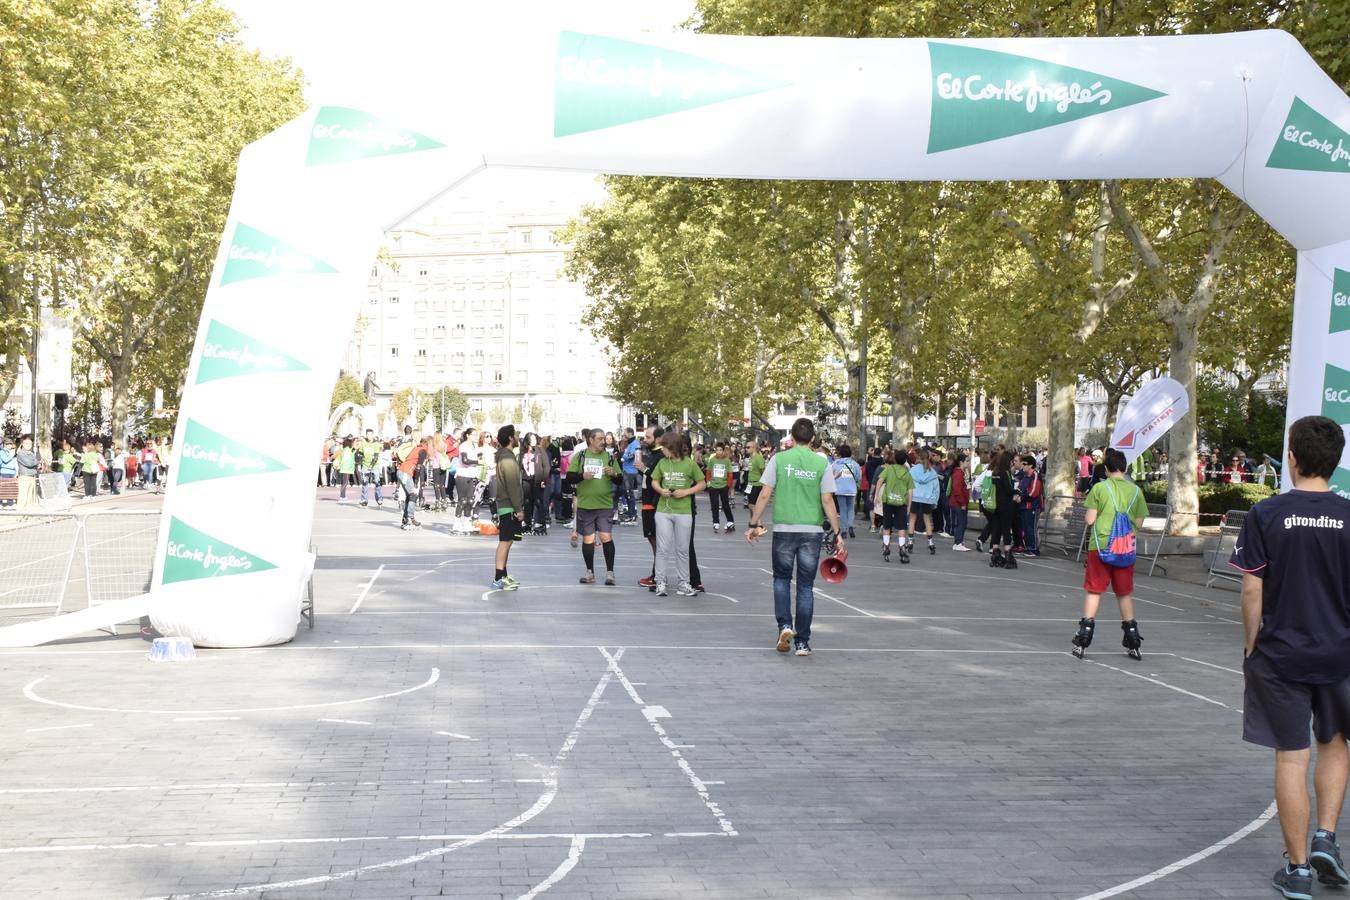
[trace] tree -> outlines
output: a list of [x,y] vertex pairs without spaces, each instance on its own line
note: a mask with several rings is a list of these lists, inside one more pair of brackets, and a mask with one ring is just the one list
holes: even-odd
[[538,432],[541,430],[541,425],[544,416],[547,410],[541,403],[535,401],[530,403],[526,412],[533,431]]
[[452,421],[459,428],[464,427],[470,405],[468,397],[459,389],[448,386],[443,386],[431,395],[425,402],[437,421],[439,430],[444,431],[448,430]]
[[345,372],[337,380],[334,387],[330,404],[330,416],[342,403],[352,403],[359,407],[365,407],[368,402],[361,383],[356,377]]
[[1287,399],[1283,389],[1270,393],[1256,392],[1250,393],[1219,374],[1205,373],[1197,377],[1195,417],[1200,440],[1208,449],[1217,449],[1222,455],[1241,448],[1259,460],[1259,453],[1267,453],[1277,460],[1281,458],[1284,439]]

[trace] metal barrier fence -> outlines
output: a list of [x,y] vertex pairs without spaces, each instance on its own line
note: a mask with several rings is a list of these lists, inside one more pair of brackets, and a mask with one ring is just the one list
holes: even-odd
[[[40,510],[0,511],[0,618],[7,610],[50,609],[53,614],[101,604],[149,592],[160,518],[159,510],[99,510],[55,512]],[[310,629],[314,627],[312,575],[300,610]]]
[[1219,531],[1208,569],[1206,587],[1212,586],[1215,581],[1221,580],[1241,584],[1243,576],[1228,565],[1227,556],[1224,551],[1226,541],[1231,538],[1234,546],[1248,513],[1234,510],[1226,512],[1221,519]]
[[[1090,547],[1086,511],[1081,498],[1065,495],[1054,495],[1045,499],[1039,524],[1040,532],[1040,548],[1057,550],[1067,557],[1073,555],[1075,561],[1081,561]],[[1159,568],[1166,574],[1166,567],[1158,563],[1164,541],[1167,536],[1172,512],[1166,504],[1146,504],[1148,512],[1137,533],[1141,542],[1139,559],[1148,558],[1150,562],[1149,575]]]

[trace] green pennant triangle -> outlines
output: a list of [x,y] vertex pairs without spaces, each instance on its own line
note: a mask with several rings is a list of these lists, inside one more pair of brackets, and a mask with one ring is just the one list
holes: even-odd
[[1330,481],[1330,488],[1332,492],[1346,499],[1350,499],[1350,468],[1342,467],[1337,467]]
[[1085,118],[1167,96],[1162,92],[1089,71],[997,51],[932,41],[928,43],[933,83],[928,154],[978,144]]
[[1334,271],[1330,318],[1329,334],[1334,334],[1350,330],[1350,272],[1336,268]]
[[201,355],[195,383],[199,384],[221,379],[241,376],[290,372],[308,371],[309,367],[290,356],[215,320],[210,321]]
[[163,584],[169,584],[193,580],[254,573],[276,568],[273,564],[231,545],[215,539],[173,517],[171,521],[163,569]]
[[1350,133],[1319,113],[1299,98],[1295,96],[1284,125],[1266,164],[1270,168],[1323,172],[1350,173]]
[[345,107],[327,106],[320,108],[311,131],[306,160],[308,167],[442,148],[446,145],[417,132],[391,125],[373,114]]
[[334,267],[274,237],[245,224],[238,223],[229,247],[226,264],[220,280],[221,286],[247,280],[284,275],[300,275],[333,273],[337,271]]
[[194,482],[235,476],[264,474],[270,472],[287,471],[289,467],[249,447],[232,441],[223,435],[190,419],[186,426],[185,438],[178,449],[178,458],[175,464],[177,471],[177,483],[181,485]]
[[740,98],[787,86],[790,82],[693,55],[647,44],[573,32],[563,32],[560,37],[555,87],[555,138],[616,126]]
[[1350,424],[1350,371],[1328,364],[1325,369],[1321,414],[1332,419],[1342,426]]

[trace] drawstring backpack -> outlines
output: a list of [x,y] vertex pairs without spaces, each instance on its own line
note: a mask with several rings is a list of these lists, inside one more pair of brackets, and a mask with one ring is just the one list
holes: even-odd
[[[1133,524],[1127,512],[1120,511],[1116,504],[1115,489],[1108,487],[1107,491],[1111,498],[1112,506],[1115,512],[1106,547],[1096,546],[1100,560],[1110,566],[1120,568],[1130,567],[1135,564],[1137,540]],[[1127,507],[1131,508],[1140,491],[1136,484],[1136,491]],[[1094,544],[1100,544],[1095,526],[1093,532]]]

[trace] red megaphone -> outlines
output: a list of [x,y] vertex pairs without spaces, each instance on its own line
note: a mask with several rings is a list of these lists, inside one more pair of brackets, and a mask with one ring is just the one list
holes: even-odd
[[834,584],[842,583],[847,578],[847,570],[846,561],[848,554],[847,549],[841,546],[835,554],[823,560],[820,565],[820,575],[827,583]]

